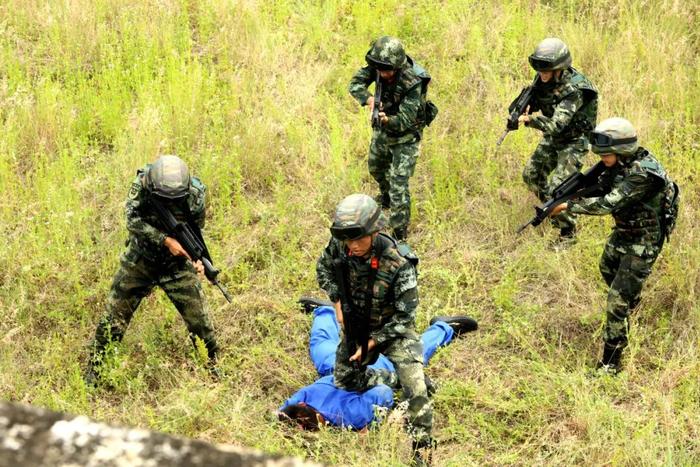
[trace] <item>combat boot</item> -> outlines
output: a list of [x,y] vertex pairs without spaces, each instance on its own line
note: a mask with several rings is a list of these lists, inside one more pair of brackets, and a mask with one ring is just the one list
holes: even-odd
[[622,352],[624,347],[604,343],[603,355],[601,360],[597,363],[596,368],[602,372],[612,375],[616,375],[622,370],[621,361]]
[[432,325],[439,321],[445,322],[447,324],[452,328],[457,336],[460,336],[461,334],[474,331],[478,329],[478,323],[473,319],[467,316],[435,316],[430,321],[430,325]]
[[432,465],[432,456],[437,444],[435,440],[431,438],[424,441],[413,441],[412,446],[412,453],[413,451],[411,466],[416,467],[426,467]]
[[208,355],[207,368],[212,378],[216,382],[220,382],[223,378],[223,374],[218,366],[217,352],[218,354],[218,345],[209,343],[207,346]]
[[310,314],[313,313],[316,308],[324,306],[334,307],[333,303],[329,301],[314,298],[314,297],[303,296],[297,301],[300,305],[302,312]]
[[407,229],[408,228],[405,227],[401,228],[394,228],[393,231],[393,237],[398,241],[405,241],[407,238]]
[[389,193],[380,193],[379,195],[375,196],[375,200],[381,207],[385,209],[389,209],[390,207],[390,198]]

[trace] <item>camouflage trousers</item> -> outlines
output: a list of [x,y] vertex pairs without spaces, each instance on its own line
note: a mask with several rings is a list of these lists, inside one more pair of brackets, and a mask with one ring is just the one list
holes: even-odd
[[607,344],[621,349],[627,346],[629,326],[628,318],[639,303],[643,283],[649,275],[652,267],[662,248],[658,243],[631,243],[622,239],[620,234],[614,231],[605,246],[599,265],[600,272],[609,288],[606,307],[606,322],[603,332],[603,339]]
[[346,344],[343,338],[337,348],[334,375],[335,383],[337,387],[351,391],[362,391],[379,384],[384,384],[395,389],[400,385],[404,397],[408,403],[408,430],[412,438],[418,442],[427,442],[431,439],[433,412],[432,401],[429,399],[425,382],[422,343],[415,333],[411,335],[396,339],[381,349],[376,349],[367,357],[366,362],[370,363],[376,360],[380,352],[389,359],[396,369],[396,373],[385,370],[373,369],[358,370],[351,366]]
[[[567,144],[556,143],[552,139],[544,137],[539,144],[523,170],[523,180],[531,191],[536,194],[541,202],[549,199],[553,190],[557,186],[570,175],[580,170],[583,164],[583,160],[588,150],[588,143],[583,136]],[[552,219],[553,226],[560,229],[567,228],[574,228],[576,224],[576,216],[566,211]]]
[[205,302],[200,282],[194,269],[190,262],[184,259],[179,259],[167,265],[149,261],[133,248],[129,248],[120,258],[120,266],[114,278],[107,301],[105,314],[97,327],[93,347],[93,361],[97,363],[110,341],[121,341],[132,318],[142,299],[148,295],[156,285],[160,286],[175,306],[187,325],[190,337],[194,344],[199,337],[207,348],[209,359],[215,359],[218,348],[211,323],[205,308]]
[[413,175],[419,152],[420,141],[418,137],[403,143],[395,144],[384,132],[374,130],[369,150],[368,165],[369,172],[378,184],[382,195],[389,195],[391,211],[390,224],[393,229],[407,228],[410,221],[410,205],[409,178]]

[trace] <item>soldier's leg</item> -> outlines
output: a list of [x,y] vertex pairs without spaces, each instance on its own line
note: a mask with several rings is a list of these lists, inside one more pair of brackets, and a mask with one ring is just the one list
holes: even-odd
[[110,341],[121,341],[133,315],[143,298],[151,292],[154,284],[154,278],[150,271],[146,268],[136,252],[129,250],[120,257],[120,266],[114,277],[106,305],[106,312],[103,316],[96,330],[93,346],[93,360],[99,359]]
[[[572,174],[581,170],[585,156],[588,150],[587,142],[582,137],[573,143],[563,147],[556,148],[557,159],[556,166],[552,172],[547,188],[549,195],[561,183]],[[564,210],[564,212],[552,219],[553,226],[560,229],[573,231],[576,226],[576,216]]]
[[153,287],[153,272],[145,268],[137,253],[129,249],[120,259],[120,266],[116,273],[107,299],[106,310],[97,327],[94,339],[91,345],[90,356],[84,377],[87,385],[94,386],[99,378],[99,370],[106,348],[111,341],[117,342],[121,341],[135,311],[144,297],[149,294]]
[[390,224],[394,231],[397,237],[405,237],[406,230],[410,221],[410,203],[411,199],[409,189],[409,178],[413,175],[419,152],[419,141],[391,146],[392,159],[392,163],[389,174],[390,184],[389,194],[391,202],[391,211]]
[[616,250],[615,247],[614,237],[611,237],[606,243],[603,253],[601,256],[599,264],[599,269],[606,285],[610,286],[617,274],[620,264],[621,253]]
[[606,344],[622,350],[627,344],[629,324],[628,317],[638,304],[643,284],[650,273],[656,256],[648,258],[632,255],[621,255],[618,271],[610,285],[606,308],[606,322],[603,334],[603,339]]
[[542,139],[523,169],[523,180],[531,192],[533,192],[541,201],[545,201],[548,195],[547,186],[547,180],[549,173],[553,170],[556,165],[557,159],[557,154],[551,142],[547,139]]
[[186,323],[191,338],[194,344],[198,336],[204,343],[211,361],[215,362],[218,347],[213,328],[207,310],[201,284],[191,263],[187,262],[184,267],[174,270],[170,275],[163,277],[159,284],[172,302]]
[[409,432],[414,441],[421,445],[428,445],[431,441],[433,414],[432,402],[429,398],[424,373],[422,344],[416,336],[411,338],[399,339],[385,350],[384,354],[394,364],[402,390],[404,398],[408,401],[408,426]]
[[380,204],[387,208],[385,201],[389,201],[389,193],[390,185],[388,177],[392,159],[392,155],[386,140],[386,135],[380,131],[374,130],[369,150],[368,167],[369,172],[379,185],[381,195]]

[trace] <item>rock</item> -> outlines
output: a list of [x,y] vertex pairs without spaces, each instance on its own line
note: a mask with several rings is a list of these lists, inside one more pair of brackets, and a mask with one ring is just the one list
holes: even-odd
[[37,466],[153,467],[162,466],[290,467],[316,465],[298,459],[267,455],[260,452],[229,446],[216,446],[200,441],[181,438],[142,429],[115,427],[95,422],[84,416],[73,416],[13,403],[0,403],[0,467]]

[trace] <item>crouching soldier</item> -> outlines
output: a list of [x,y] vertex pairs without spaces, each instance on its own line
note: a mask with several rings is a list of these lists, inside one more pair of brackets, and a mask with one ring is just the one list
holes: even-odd
[[106,311],[97,328],[85,377],[86,383],[93,386],[97,383],[100,367],[107,345],[112,341],[121,341],[132,317],[143,298],[149,295],[154,287],[158,286],[165,292],[185,321],[192,341],[196,344],[196,339],[201,339],[207,349],[211,370],[216,374],[215,362],[218,348],[212,325],[207,312],[201,285],[198,275],[203,273],[204,267],[200,261],[193,262],[187,252],[179,242],[168,234],[156,212],[154,202],[164,206],[179,220],[187,223],[196,231],[200,238],[205,218],[205,187],[196,177],[191,177],[187,165],[179,158],[172,155],[164,155],[138,171],[129,192],[126,204],[126,223],[129,234],[128,245],[120,260],[120,266],[115,275],[107,301]]

